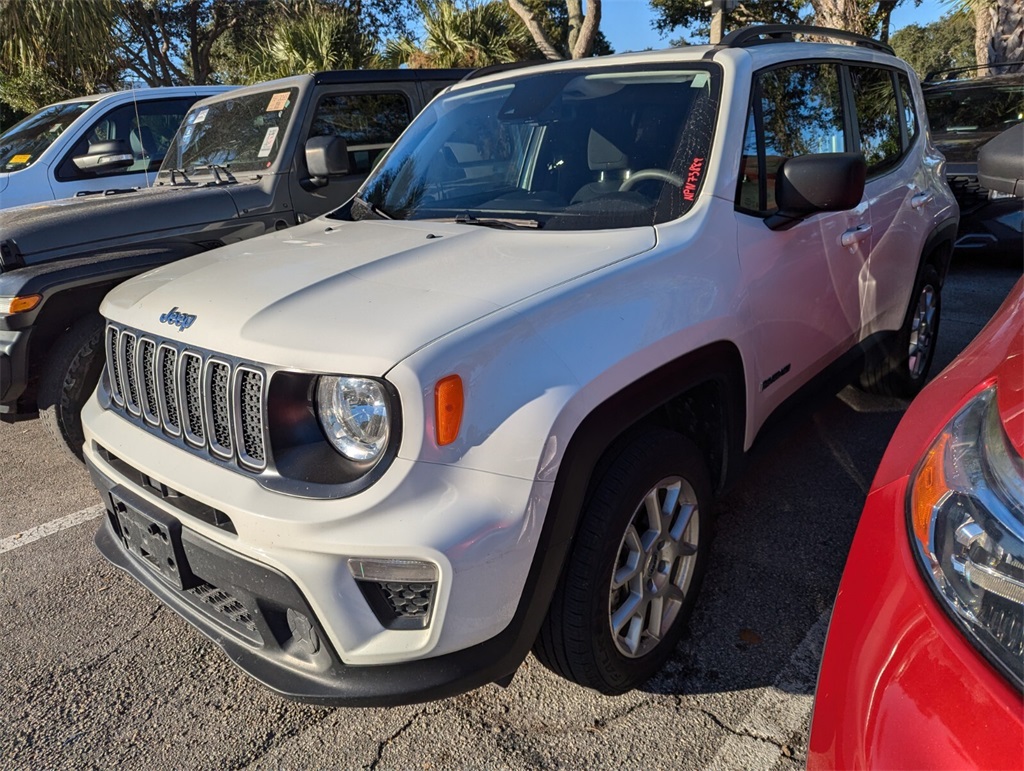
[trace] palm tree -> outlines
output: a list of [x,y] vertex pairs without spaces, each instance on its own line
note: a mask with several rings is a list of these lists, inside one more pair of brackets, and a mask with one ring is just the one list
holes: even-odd
[[23,110],[32,111],[50,102],[97,91],[101,86],[114,84],[118,80],[119,70],[114,52],[116,47],[111,31],[117,16],[117,0],[0,0],[0,83],[3,87],[4,101]]
[[337,5],[330,5],[311,0],[295,3],[282,3],[281,19],[268,34],[243,55],[247,71],[246,77],[251,83],[293,75],[335,69],[357,69],[370,65],[375,54],[376,40],[361,31],[356,17]]
[[1019,0],[954,0],[954,4],[964,11],[973,14],[976,28],[975,51],[978,65],[985,65],[1024,61],[1024,11]]
[[457,7],[454,0],[417,0],[426,34],[422,46],[409,39],[388,41],[381,59],[382,63],[391,66],[406,64],[412,67],[476,67],[521,60],[537,53],[530,34],[519,18],[500,0]]

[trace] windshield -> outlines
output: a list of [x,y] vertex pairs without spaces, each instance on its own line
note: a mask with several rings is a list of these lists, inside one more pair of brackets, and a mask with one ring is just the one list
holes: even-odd
[[415,121],[360,190],[352,206],[335,216],[353,218],[452,219],[470,224],[557,229],[601,229],[649,225],[677,217],[689,209],[697,197],[714,126],[718,87],[717,69],[711,65],[684,68],[624,67],[526,74],[499,84],[485,84],[439,96]]
[[211,166],[221,167],[232,173],[247,171],[262,171],[271,167],[283,143],[295,106],[297,89],[293,87],[228,98],[193,109],[189,112],[167,150],[160,172],[161,177],[169,176],[172,170],[183,171],[186,175]]
[[949,161],[975,161],[978,147],[1005,130],[1024,120],[1024,81],[1018,77],[996,81],[979,81],[977,86],[929,89],[925,93],[927,112],[935,141],[943,151]]
[[92,106],[95,102],[77,102],[53,105],[45,108],[16,124],[0,136],[0,171],[8,172],[15,171],[28,167],[39,158],[42,154],[60,135],[69,126],[84,112]]

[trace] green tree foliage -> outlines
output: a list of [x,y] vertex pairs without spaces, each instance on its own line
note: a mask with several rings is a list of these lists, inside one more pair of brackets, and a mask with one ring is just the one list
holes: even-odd
[[31,112],[49,103],[92,92],[116,82],[119,70],[114,53],[115,44],[111,29],[117,8],[115,0],[0,0],[0,91],[0,100],[16,110]]
[[962,13],[951,13],[930,24],[923,26],[911,25],[893,33],[890,42],[897,54],[911,65],[921,78],[933,71],[973,65],[975,61],[974,43],[975,29],[973,16]]
[[[866,34],[884,40],[888,39],[891,12],[905,0],[747,0],[725,14],[725,28],[727,32],[751,24],[759,23],[814,24]],[[651,4],[656,13],[655,27],[662,33],[684,28],[693,39],[687,42],[707,42],[712,9],[701,0],[651,0]],[[908,0],[916,6],[922,0]]]
[[364,30],[355,15],[341,5],[321,3],[316,0],[300,0],[296,2],[278,2],[279,7],[273,15],[271,25],[262,25],[263,33],[255,36],[237,56],[239,67],[231,81],[241,83],[253,83],[298,74],[334,69],[357,69],[372,65],[376,52],[376,39]]
[[259,0],[119,0],[118,34],[120,41],[118,53],[128,77],[142,81],[151,86],[162,86],[209,83],[214,70],[212,54],[217,41],[232,29],[251,24],[261,15],[263,3]]
[[[702,0],[651,0],[651,7],[656,12],[655,28],[662,33],[670,33],[679,29],[686,29],[693,40],[686,38],[677,42],[707,42],[711,19],[711,7]],[[753,0],[743,3],[726,14],[726,31],[755,23],[800,23],[811,11],[808,0]]]
[[521,20],[500,0],[477,4],[468,2],[458,7],[453,0],[419,0],[418,4],[425,33],[422,44],[408,38],[388,41],[381,62],[389,66],[408,65],[412,67],[476,67],[536,57],[537,51],[530,34]]

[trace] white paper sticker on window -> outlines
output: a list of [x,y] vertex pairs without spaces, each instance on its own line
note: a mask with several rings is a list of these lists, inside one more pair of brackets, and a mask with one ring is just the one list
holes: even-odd
[[262,144],[258,153],[258,158],[263,158],[269,156],[272,150],[279,131],[279,127],[270,127],[267,131]]

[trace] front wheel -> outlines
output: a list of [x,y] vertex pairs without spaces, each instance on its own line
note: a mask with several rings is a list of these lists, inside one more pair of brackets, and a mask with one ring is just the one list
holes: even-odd
[[80,413],[85,402],[95,389],[104,365],[104,358],[102,346],[103,319],[95,313],[77,321],[56,341],[49,355],[40,380],[37,402],[43,424],[60,447],[81,462],[84,439]]
[[668,660],[687,625],[706,565],[711,531],[712,490],[709,474],[699,449],[691,441],[670,431],[656,428],[631,441],[598,480],[582,516],[573,548],[534,649],[542,664],[568,679],[608,694],[622,693],[642,684]]
[[941,312],[941,286],[938,271],[930,265],[925,267],[914,288],[904,323],[896,335],[894,341],[869,354],[860,378],[860,386],[868,392],[899,397],[912,398],[923,388],[934,357]]

